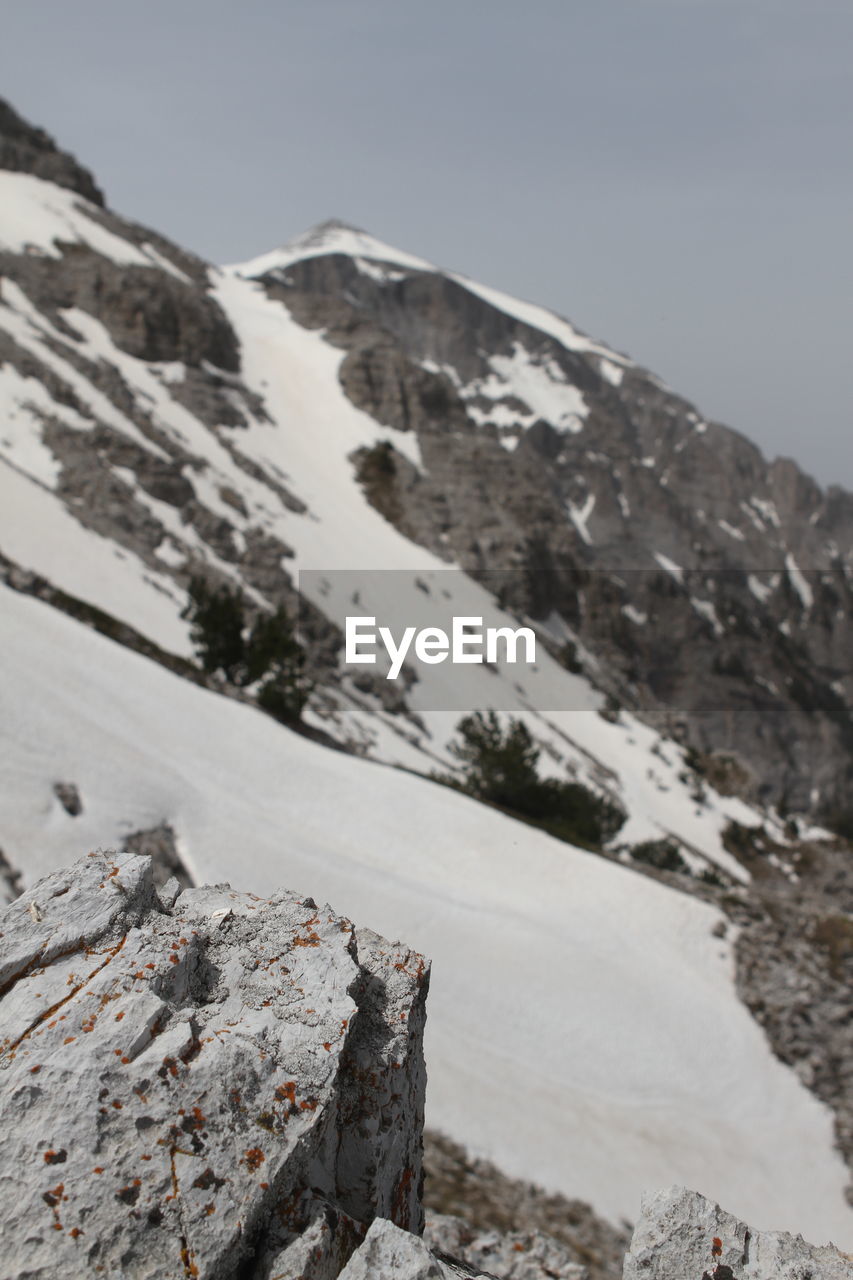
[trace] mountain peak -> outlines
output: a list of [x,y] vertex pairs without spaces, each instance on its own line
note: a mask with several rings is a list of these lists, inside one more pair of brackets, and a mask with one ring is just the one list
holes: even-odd
[[385,243],[364,230],[335,218],[319,223],[276,249],[243,263],[228,268],[241,276],[259,277],[287,267],[296,262],[307,258],[335,254],[339,254],[392,264],[409,270],[432,271],[437,270],[431,263]]

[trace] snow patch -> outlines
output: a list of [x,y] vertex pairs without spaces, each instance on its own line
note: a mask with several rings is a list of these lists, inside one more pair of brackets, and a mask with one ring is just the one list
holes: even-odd
[[599,371],[604,378],[614,386],[620,386],[624,377],[624,367],[617,364],[612,360],[604,357],[600,357],[598,363]]
[[724,628],[720,622],[714,606],[712,602],[702,600],[697,598],[691,597],[690,602],[695,612],[711,624],[715,635],[718,637],[724,634]]
[[381,284],[400,281],[406,278],[407,272],[396,270],[385,267],[367,258],[357,257],[354,262],[360,272]]
[[[460,394],[466,402],[469,415],[477,422],[494,421],[498,426],[527,428],[541,418],[557,429],[575,433],[580,431],[589,410],[582,394],[567,378],[554,360],[537,358],[516,341],[510,356],[496,355],[489,359],[490,374],[459,388]],[[517,397],[529,408],[527,413],[500,402],[510,397]],[[487,410],[478,405],[467,403],[478,398],[496,401]]]
[[592,545],[593,541],[588,529],[588,521],[595,507],[596,498],[594,493],[589,493],[582,507],[567,502],[567,508],[570,518],[583,542],[588,545]]
[[622,606],[621,613],[636,625],[641,626],[645,625],[648,620],[648,615],[629,603]]
[[753,496],[749,501],[751,506],[755,509],[765,524],[777,528],[781,528],[781,523],[776,506],[772,501],[763,499]]
[[763,604],[769,599],[778,585],[778,576],[774,575],[765,583],[760,580],[755,574],[749,574],[747,578],[747,582],[749,589],[754,596]]
[[745,536],[741,530],[733,526],[721,518],[717,523],[721,530],[734,539],[740,542],[746,541]]
[[797,565],[792,554],[787,552],[785,558],[785,564],[789,579],[797,593],[805,610],[808,611],[812,608],[814,601],[813,591],[805,576]]
[[654,552],[654,558],[660,567],[670,574],[682,585],[684,571],[682,567],[677,564],[664,554],[659,552]]

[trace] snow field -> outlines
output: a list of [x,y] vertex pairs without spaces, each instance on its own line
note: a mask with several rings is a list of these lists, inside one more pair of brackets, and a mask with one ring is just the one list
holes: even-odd
[[[35,601],[0,590],[0,638],[4,659],[0,720],[0,823],[6,855],[32,879],[93,846],[120,843],[123,832],[171,821],[188,862],[202,880],[223,880],[264,893],[281,884],[328,901],[355,920],[424,950],[434,961],[428,1037],[429,1121],[516,1173],[587,1199],[611,1218],[636,1216],[641,1188],[679,1180],[738,1208],[761,1227],[781,1227],[850,1244],[853,1218],[842,1197],[846,1170],[833,1150],[831,1116],[774,1057],[734,991],[730,942],[712,936],[719,914],[697,901],[567,845],[425,780],[316,746],[242,705],[198,689]],[[51,794],[56,780],[74,781],[81,791],[85,811],[72,820]]]

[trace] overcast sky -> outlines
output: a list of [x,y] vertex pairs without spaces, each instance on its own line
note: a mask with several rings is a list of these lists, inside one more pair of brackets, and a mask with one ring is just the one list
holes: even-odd
[[92,167],[113,206],[215,261],[239,261],[271,248],[326,217],[340,217],[418,255],[551,307],[646,364],[710,415],[742,430],[771,454],[790,454],[821,480],[853,486],[853,357],[853,168],[853,2],[847,0],[391,0],[6,0],[0,4],[0,93]]

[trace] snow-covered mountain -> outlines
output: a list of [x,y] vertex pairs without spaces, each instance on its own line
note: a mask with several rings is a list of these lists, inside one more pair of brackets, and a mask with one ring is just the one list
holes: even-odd
[[[703,421],[695,409],[625,358],[552,315],[333,223],[240,267],[215,268],[105,208],[92,176],[6,108],[0,111],[0,642],[3,647],[0,844],[23,885],[90,845],[168,823],[185,863],[204,878],[231,878],[250,859],[259,890],[284,882],[434,957],[429,1047],[431,1121],[515,1172],[589,1200],[610,1217],[634,1216],[641,1187],[678,1180],[734,1204],[758,1223],[850,1239],[844,1164],[832,1146],[832,1114],[774,1057],[760,1027],[747,1015],[737,930],[710,900],[747,932],[766,881],[780,896],[805,870],[801,840],[776,807],[816,816],[843,809],[851,769],[850,569],[853,554],[853,497],[820,491],[791,462],[769,465],[740,435]],[[339,662],[343,616],[357,603],[393,626],[481,615],[487,624],[535,624],[543,641],[536,667],[520,676],[505,663],[470,669],[464,709],[493,708],[527,721],[553,777],[576,778],[615,801],[627,816],[606,861],[417,776],[450,766],[448,746],[462,710],[443,666],[424,669],[391,699],[383,677],[355,680]],[[314,733],[373,760],[352,760],[179,676],[200,680],[183,615],[191,574],[239,587],[255,609],[296,608],[318,681],[304,720]],[[690,874],[652,881],[617,860],[645,840],[677,841]],[[849,1138],[841,1088],[818,1069],[809,1083],[831,1105],[842,1142]],[[83,811],[75,817],[57,800],[54,785],[67,780],[80,789]]]

